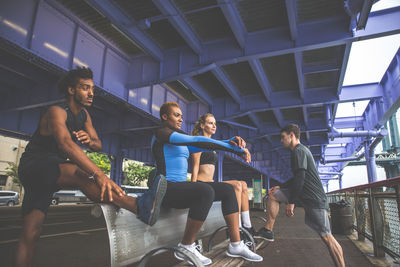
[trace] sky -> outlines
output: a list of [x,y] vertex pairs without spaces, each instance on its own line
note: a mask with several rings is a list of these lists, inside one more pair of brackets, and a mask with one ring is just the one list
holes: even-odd
[[[400,34],[394,35],[356,42],[353,42],[350,53],[344,80],[343,86],[355,85],[356,84],[376,83],[380,82],[389,65],[400,46]],[[343,175],[342,184],[344,188],[358,185],[368,183],[366,166],[350,166],[343,169]],[[361,116],[369,102],[368,100],[355,102],[353,107],[353,102],[342,103],[338,105],[336,117]],[[393,7],[400,6],[400,0],[382,0],[373,5],[371,12]],[[378,180],[386,179],[385,170],[381,167],[377,166],[377,172]],[[339,185],[337,180],[329,181],[328,191],[339,189]],[[382,145],[378,145],[375,151],[378,153],[382,151]],[[399,123],[400,111],[397,112],[398,121]]]

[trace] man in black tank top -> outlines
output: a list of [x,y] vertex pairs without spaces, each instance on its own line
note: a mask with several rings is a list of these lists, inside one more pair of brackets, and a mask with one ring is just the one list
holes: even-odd
[[152,189],[148,191],[139,198],[130,197],[91,161],[76,143],[80,143],[93,151],[101,151],[102,145],[92,124],[91,118],[85,107],[91,107],[94,95],[93,72],[88,68],[79,68],[70,71],[60,81],[58,86],[60,91],[66,96],[66,103],[62,105],[49,107],[40,120],[39,125],[21,158],[19,168],[19,176],[25,189],[25,193],[22,208],[24,225],[17,248],[15,260],[16,266],[32,266],[35,243],[38,239],[53,193],[62,188],[73,188],[78,189],[95,202],[112,202],[118,206],[129,210],[138,215],[139,219],[148,224],[153,225],[157,218],[162,199],[165,193],[166,180],[162,177],[156,177]]

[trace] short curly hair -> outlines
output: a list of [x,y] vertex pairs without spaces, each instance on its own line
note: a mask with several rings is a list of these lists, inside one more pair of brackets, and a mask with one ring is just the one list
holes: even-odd
[[71,70],[58,81],[58,91],[66,97],[68,96],[68,88],[71,87],[75,87],[78,85],[79,79],[93,79],[93,73],[91,69],[90,68],[82,67],[78,67],[75,69]]

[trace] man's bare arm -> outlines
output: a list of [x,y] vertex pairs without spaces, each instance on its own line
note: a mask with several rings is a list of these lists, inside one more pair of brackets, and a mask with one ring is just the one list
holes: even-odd
[[60,150],[72,161],[76,164],[83,170],[89,174],[93,175],[101,188],[101,200],[103,200],[104,194],[107,189],[109,200],[112,201],[112,191],[114,191],[121,196],[123,194],[123,190],[119,187],[110,179],[104,174],[98,166],[91,161],[76,143],[72,140],[68,130],[66,126],[66,122],[67,114],[62,108],[55,106],[49,108],[47,116],[47,123],[48,129],[55,139],[57,143]]
[[81,130],[77,132],[74,131],[73,133],[76,137],[78,141],[90,148],[90,150],[97,152],[101,151],[102,147],[101,141],[98,137],[97,133],[92,124],[92,121],[89,113],[88,113],[86,109],[85,111],[87,115],[87,119],[84,125],[84,130]]

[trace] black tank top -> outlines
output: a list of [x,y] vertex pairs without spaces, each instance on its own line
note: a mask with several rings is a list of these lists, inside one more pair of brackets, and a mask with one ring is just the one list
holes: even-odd
[[[26,157],[28,153],[32,156],[38,156],[46,154],[57,154],[60,158],[66,159],[66,157],[58,147],[57,143],[53,135],[46,136],[40,135],[40,125],[33,135],[24,152]],[[84,124],[87,119],[87,115],[84,108],[75,116],[70,109],[67,104],[64,104],[59,106],[64,109],[67,113],[66,125],[73,141],[77,141],[75,136],[71,133],[74,131],[84,130]]]
[[218,156],[216,152],[214,151],[210,152],[202,152],[200,158],[200,165],[209,164],[211,164],[216,165],[216,164],[218,160]]

